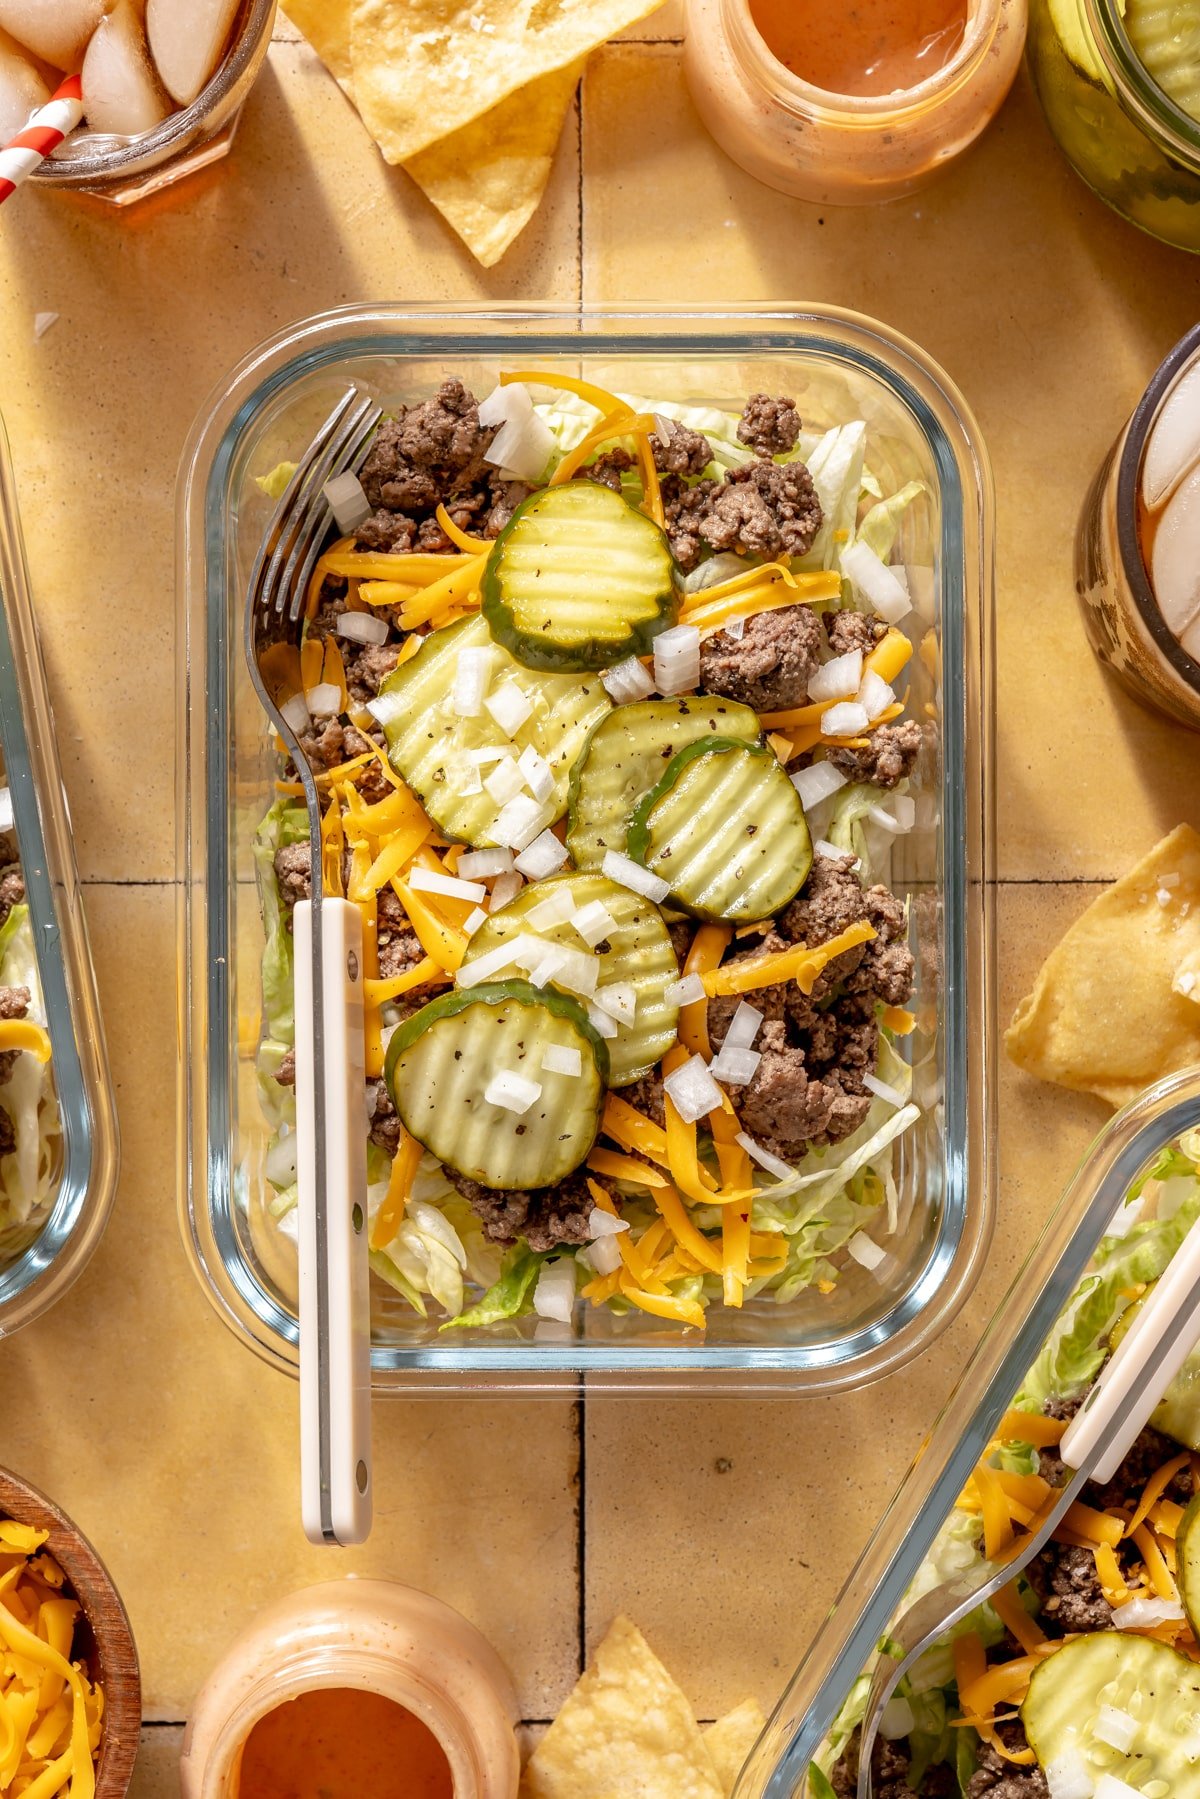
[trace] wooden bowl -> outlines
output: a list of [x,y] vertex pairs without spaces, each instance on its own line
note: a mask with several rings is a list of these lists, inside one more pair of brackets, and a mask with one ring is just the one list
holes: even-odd
[[137,1653],[129,1621],[119,1594],[99,1556],[74,1523],[39,1490],[0,1467],[0,1515],[49,1532],[46,1547],[60,1565],[81,1608],[71,1655],[86,1665],[91,1680],[100,1682],[105,1693],[104,1726],[96,1775],[96,1799],[126,1799],[138,1747],[141,1718],[141,1693]]

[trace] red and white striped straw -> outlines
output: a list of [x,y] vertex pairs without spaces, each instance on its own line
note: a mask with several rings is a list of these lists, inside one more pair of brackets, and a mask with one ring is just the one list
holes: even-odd
[[0,203],[7,199],[15,189],[63,140],[81,121],[83,114],[81,78],[77,75],[65,79],[46,105],[35,113],[27,126],[0,151]]

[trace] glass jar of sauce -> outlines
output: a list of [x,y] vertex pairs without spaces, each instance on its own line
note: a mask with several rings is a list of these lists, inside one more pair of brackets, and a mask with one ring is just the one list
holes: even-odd
[[440,1601],[394,1582],[350,1577],[302,1590],[267,1609],[237,1639],[200,1691],[186,1732],[181,1763],[182,1799],[397,1799],[516,1799],[519,1777],[515,1698],[507,1672],[489,1644],[469,1622]]
[[1094,481],[1081,516],[1076,548],[1076,584],[1088,636],[1099,658],[1136,697],[1193,729],[1200,730],[1200,325],[1187,334],[1162,363]]
[[1025,0],[863,0],[850,10],[830,6],[823,0],[688,0],[685,70],[694,102],[712,136],[739,165],[774,189],[819,203],[850,204],[890,199],[918,188],[973,142],[1000,108],[1020,63],[1026,22]]
[[1102,199],[1126,219],[1167,242],[1192,251],[1200,251],[1200,125],[1181,101],[1196,109],[1192,64],[1172,64],[1169,52],[1171,36],[1149,39],[1145,52],[1155,60],[1157,81],[1133,43],[1138,24],[1120,0],[1031,0],[1028,66],[1051,132],[1075,169]]

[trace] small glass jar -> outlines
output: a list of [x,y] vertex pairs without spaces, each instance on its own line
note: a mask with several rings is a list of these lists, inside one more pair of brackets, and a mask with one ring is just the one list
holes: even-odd
[[962,44],[945,66],[914,87],[879,96],[836,96],[800,78],[775,57],[752,21],[748,0],[688,0],[685,67],[691,94],[703,121],[718,143],[747,172],[781,192],[820,203],[853,204],[887,200],[916,190],[969,146],[993,118],[1009,90],[1021,58],[1026,24],[1025,0],[978,0],[970,6]]
[[231,148],[241,109],[267,56],[278,0],[243,0],[223,60],[194,102],[173,112],[151,131],[129,138],[80,130],[71,136],[28,178],[39,186],[75,189],[118,205],[127,205],[165,188],[182,177],[223,158]]
[[1160,366],[1091,486],[1080,519],[1076,549],[1076,584],[1087,634],[1098,657],[1137,699],[1200,731],[1200,665],[1183,647],[1164,618],[1148,574],[1138,528],[1138,497],[1141,489],[1143,461],[1150,433],[1170,392],[1200,358],[1200,324],[1187,333]]
[[182,1799],[238,1799],[242,1752],[254,1724],[282,1705],[316,1689],[351,1688],[382,1695],[409,1711],[431,1730],[449,1762],[455,1799],[516,1799],[519,1777],[515,1696],[504,1665],[477,1629],[443,1602],[393,1581],[350,1577],[303,1589],[268,1608],[237,1638],[199,1692],[185,1735],[181,1764]]
[[1191,251],[1200,251],[1200,124],[1188,116],[1152,81],[1130,44],[1122,22],[1120,0],[1031,0],[1029,34],[1029,63],[1032,79],[1052,133],[1073,167],[1096,193],[1123,217],[1162,240]]

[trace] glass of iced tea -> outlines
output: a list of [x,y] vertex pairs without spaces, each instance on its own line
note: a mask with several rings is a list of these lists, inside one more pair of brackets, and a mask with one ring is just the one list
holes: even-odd
[[66,75],[81,75],[85,121],[29,179],[40,186],[75,188],[118,204],[129,204],[228,153],[240,110],[266,56],[277,0],[0,0],[0,143],[9,141]]
[[1187,333],[1164,360],[1091,486],[1080,521],[1076,555],[1076,582],[1088,635],[1098,656],[1137,698],[1200,731],[1200,324]]

